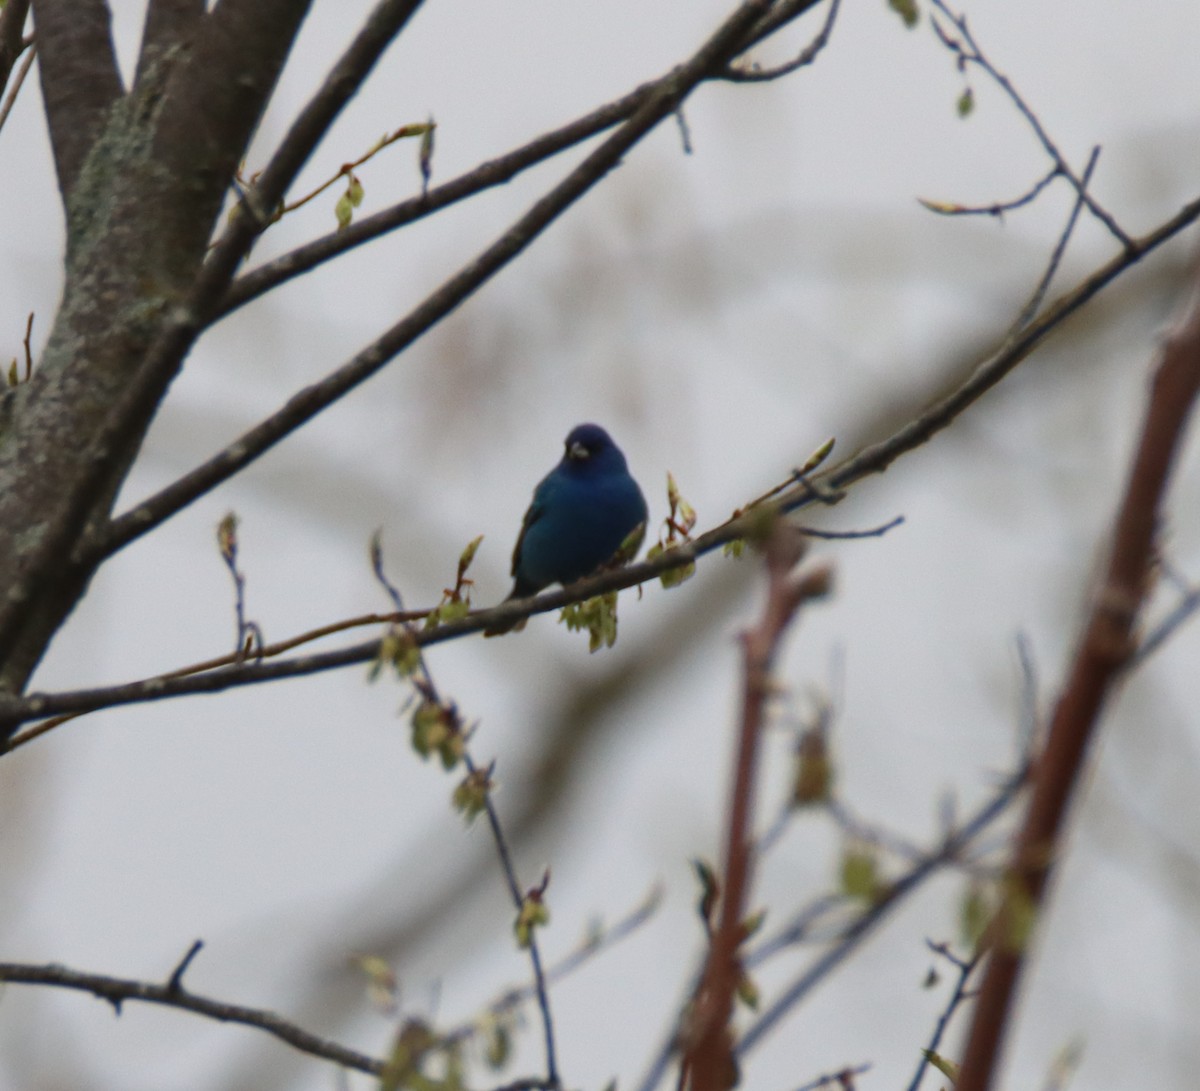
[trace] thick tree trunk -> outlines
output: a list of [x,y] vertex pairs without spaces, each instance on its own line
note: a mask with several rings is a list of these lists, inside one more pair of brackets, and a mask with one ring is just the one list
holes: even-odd
[[199,331],[205,316],[178,314],[194,283],[232,176],[258,123],[310,0],[224,0],[205,15],[177,2],[152,4],[145,41],[150,49],[131,93],[122,88],[108,31],[108,7],[100,0],[35,0],[33,10],[44,98],[68,228],[63,298],[31,381],[7,393],[0,408],[0,668],[0,690],[22,690],[51,638],[86,588],[97,563],[79,564],[71,555],[87,528],[108,518],[112,503],[167,386],[181,366],[192,339],[180,338],[170,360],[142,366],[167,324]]

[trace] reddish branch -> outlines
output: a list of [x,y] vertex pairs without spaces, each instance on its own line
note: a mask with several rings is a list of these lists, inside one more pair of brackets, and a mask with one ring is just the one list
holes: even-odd
[[744,974],[740,952],[746,933],[746,906],[754,862],[753,816],[757,763],[767,698],[772,692],[771,669],[783,635],[803,602],[828,594],[832,573],[826,565],[796,572],[795,567],[805,551],[805,542],[795,528],[780,520],[765,543],[769,582],[766,608],[758,625],[743,635],[744,679],[741,721],[725,848],[720,915],[685,1034],[684,1071],[689,1075],[691,1091],[723,1091],[737,1083],[731,1023],[735,996]]
[[1046,748],[1038,761],[1030,808],[1017,838],[1007,880],[1008,897],[993,928],[994,946],[974,1013],[957,1091],[986,1091],[991,1085],[1028,945],[1021,937],[1013,943],[1016,920],[1040,909],[1060,844],[1064,815],[1082,769],[1086,751],[1111,688],[1137,648],[1136,624],[1152,580],[1156,529],[1168,480],[1200,385],[1200,278],[1189,311],[1164,344],[1134,462],[1112,535],[1111,556],[1051,722]]

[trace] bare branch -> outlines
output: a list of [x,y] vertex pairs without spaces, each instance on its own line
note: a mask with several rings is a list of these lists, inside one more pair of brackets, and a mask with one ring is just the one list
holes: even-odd
[[1073,205],[1064,228],[1059,237],[1046,268],[1030,299],[1020,313],[1014,325],[1014,329],[1018,330],[1026,326],[1035,317],[1043,302],[1063,257],[1078,220],[1079,215],[1085,203],[1086,188],[1094,171],[1101,150],[1097,145],[1092,151],[1081,180],[1083,189]]
[[[656,913],[662,902],[663,892],[657,885],[630,912],[610,926],[587,936],[579,947],[554,964],[546,968],[545,980],[548,985],[567,978],[586,963],[639,930]],[[504,1016],[515,1011],[524,1002],[537,995],[536,984],[510,989],[486,1007],[486,1013],[496,1016]],[[439,1044],[447,1045],[466,1040],[480,1034],[480,1020],[475,1018],[439,1036]]]
[[[1200,198],[1147,235],[1135,240],[1132,251],[1122,252],[1066,294],[980,366],[959,389],[935,403],[887,439],[864,449],[821,477],[824,486],[839,489],[886,468],[905,453],[920,446],[945,427],[1028,356],[1046,336],[1125,271],[1200,217]],[[156,679],[85,691],[23,698],[0,696],[0,723],[17,724],[42,717],[188,694],[219,692],[229,688],[327,670],[370,661],[378,654],[378,640],[331,652],[274,663],[247,664],[186,679]],[[515,600],[419,634],[420,646],[458,638],[491,625],[554,610],[597,594],[636,585],[693,560],[751,532],[759,515],[754,512],[726,522],[652,561],[646,561],[589,578],[567,588],[522,601]],[[806,483],[773,501],[782,511],[791,511],[812,503],[812,489]],[[138,509],[121,518],[136,523]]]
[[432,189],[351,224],[342,231],[335,231],[284,254],[238,277],[230,286],[216,317],[224,316],[278,286],[354,248],[490,188],[505,184],[519,173],[629,118],[650,96],[658,83],[648,84],[568,124]]
[[[0,726],[12,726],[33,719],[203,693],[216,693],[235,688],[373,662],[379,658],[382,640],[374,639],[336,650],[270,662],[271,648],[265,648],[261,662],[237,663],[211,670],[190,668],[120,685],[52,694],[10,695],[0,693]],[[522,600],[511,600],[429,628],[410,631],[413,644],[421,649],[481,631],[488,627],[555,610],[607,592],[619,590],[659,577],[665,572],[693,563],[699,554],[711,552],[725,542],[761,533],[763,514],[756,509],[695,539],[672,548],[653,559],[596,574],[561,589]],[[317,629],[321,635],[369,622],[370,616]],[[10,741],[9,749],[22,745],[44,732],[42,724]],[[404,622],[430,613],[416,610],[400,616]],[[227,656],[208,661],[217,664],[231,663]],[[293,647],[310,636],[285,643],[284,647]],[[379,620],[392,620],[396,615],[383,615]]]
[[34,0],[33,13],[39,52],[41,85],[60,190],[67,205],[84,162],[105,125],[108,111],[123,93],[111,32],[109,7],[103,0]]
[[830,0],[825,22],[813,41],[791,61],[768,68],[763,68],[753,65],[748,66],[735,64],[727,65],[720,77],[729,82],[738,82],[745,83],[773,81],[791,74],[800,69],[812,64],[827,45],[840,7],[840,0]]
[[[958,415],[999,382],[1035,349],[1054,330],[1111,282],[1153,250],[1200,218],[1200,198],[1187,204],[1173,217],[1145,236],[1132,240],[1131,245],[1046,309],[1040,318],[1014,334],[957,389],[935,403],[888,438],[862,450],[821,476],[818,481],[837,490],[866,476],[883,471],[899,456],[920,446],[952,422]],[[803,490],[796,490],[780,499],[786,511],[810,502]]]
[[[887,439],[862,450],[822,476],[822,487],[839,489],[887,468],[895,459],[920,446],[945,427],[1028,356],[1053,330],[1130,267],[1200,218],[1200,198],[1183,207],[1175,216],[1135,242],[1132,252],[1122,252],[1064,296],[981,365],[959,389],[935,403]],[[371,661],[378,654],[379,642],[374,640],[338,650],[274,663],[246,664],[185,679],[163,677],[111,687],[24,698],[0,696],[0,723],[17,724],[40,718],[186,694],[219,692],[233,687],[328,670]],[[547,612],[598,594],[639,584],[685,564],[753,531],[760,514],[753,512],[726,522],[661,557],[591,577],[567,588],[526,600],[515,600],[419,634],[421,646],[458,638],[492,625]],[[110,537],[101,538],[94,548],[115,551],[123,542],[120,536],[138,537],[137,523],[148,506],[142,505],[113,524]],[[773,501],[782,511],[792,511],[813,502],[812,486],[805,482]]]
[[[967,820],[946,834],[943,842],[884,888],[882,896],[859,914],[828,948],[751,1024],[737,1045],[738,1055],[748,1053],[793,1009],[862,945],[903,902],[935,874],[959,862],[978,840],[1014,804],[1028,778],[1028,766],[1024,761]],[[744,960],[747,967],[753,969],[796,945],[810,940],[814,921],[845,899],[825,894],[795,914],[771,936],[757,944]],[[679,1034],[673,1029],[668,1038],[661,1044],[642,1079],[635,1085],[638,1091],[654,1091],[662,1081],[677,1050]]]
[[796,1091],[854,1091],[854,1077],[867,1073],[873,1067],[870,1063],[854,1066],[848,1066],[840,1070],[822,1075],[800,1086]]
[[[886,886],[883,896],[859,917],[833,946],[821,955],[759,1015],[746,1031],[738,1044],[739,1055],[750,1051],[823,980],[849,957],[904,900],[936,872],[958,861],[978,837],[1009,809],[1028,780],[1029,768],[1024,766],[1010,776],[970,819],[948,835],[940,848],[914,865],[898,879]],[[755,962],[771,955],[792,942],[793,929],[786,924],[776,936],[760,945]]]
[[[106,8],[91,1],[36,0],[34,11],[38,27],[40,68],[53,132],[57,109],[70,134],[54,138],[61,184],[68,193],[87,155],[87,200],[70,202],[64,294],[33,381],[15,393],[22,403],[0,445],[0,524],[26,529],[0,557],[0,582],[8,589],[0,605],[0,686],[13,691],[24,688],[48,641],[79,598],[93,570],[69,562],[89,523],[105,524],[113,499],[183,354],[155,369],[146,359],[162,327],[178,323],[231,176],[275,83],[310,0],[223,0],[201,24],[193,47],[154,87],[104,103],[104,95],[121,88],[103,75],[112,62]],[[95,140],[101,129],[115,138]]]
[[1128,665],[1129,670],[1134,668],[1156,652],[1179,628],[1193,617],[1200,608],[1200,587],[1194,587],[1186,590],[1183,596],[1169,614],[1155,628],[1142,638],[1135,654]]
[[[506,154],[485,163],[444,184],[359,221],[340,232],[333,232],[295,249],[237,278],[229,289],[218,313],[221,317],[274,288],[354,248],[487,189],[504,184],[523,171],[629,118],[661,91],[661,86],[675,75],[670,73]],[[791,21],[820,0],[792,0],[773,9],[770,30],[752,35],[752,43]]]
[[[433,292],[408,315],[332,374],[292,396],[288,403],[208,461],[117,520],[79,551],[79,558],[105,556],[147,532],[260,457],[265,452],[378,371],[528,247],[557,218],[617,166],[627,152],[663,119],[672,116],[687,95],[741,49],[746,32],[770,5],[769,0],[746,0],[690,59],[660,80],[636,112],[611,136],[504,232],[502,236]],[[257,187],[273,197],[272,168],[267,169]],[[783,5],[798,14],[818,0],[792,0]],[[212,261],[225,262],[224,241],[215,248]],[[238,216],[227,235],[235,239],[238,225],[250,217]]]
[[0,11],[0,90],[5,88],[14,65],[26,46],[22,36],[30,5],[30,0],[9,0]]
[[763,617],[755,627],[743,635],[744,673],[741,719],[731,793],[722,873],[720,918],[712,937],[708,958],[683,1031],[683,1072],[681,1082],[697,1091],[722,1091],[736,1082],[731,1023],[735,995],[745,974],[741,952],[746,936],[745,920],[755,857],[753,817],[757,786],[757,765],[767,700],[771,691],[771,671],[782,639],[802,604],[828,595],[832,575],[828,566],[795,569],[806,548],[805,541],[794,528],[778,520],[765,544],[769,586]]
[[31,44],[24,57],[16,76],[8,90],[0,107],[0,130],[4,126],[14,106],[21,89],[36,57],[36,44]]
[[[480,769],[473,760],[466,743],[469,734],[454,703],[441,698],[427,661],[416,642],[417,631],[410,625],[400,627],[412,646],[417,648],[417,663],[409,676],[423,704],[432,704],[443,714],[442,722],[460,744],[455,756],[467,770],[468,778],[481,786],[481,808],[485,814],[510,895],[519,921],[528,897],[520,882],[492,792],[492,768]],[[525,929],[523,946],[528,950],[533,972],[533,990],[537,1000],[543,1028],[546,1063],[546,1083],[552,1086],[559,1085],[559,1078],[553,1019],[548,997],[547,980],[535,927]],[[379,534],[372,541],[370,553],[374,572],[398,612],[404,612],[404,602],[399,590],[384,572]],[[539,900],[549,880],[549,870],[536,893]]]
[[126,1001],[145,1002],[192,1013],[221,1022],[234,1023],[264,1031],[300,1051],[335,1063],[350,1069],[378,1076],[382,1073],[385,1062],[311,1033],[270,1011],[227,1003],[187,991],[173,976],[166,983],[160,984],[80,972],[55,964],[39,966],[15,963],[0,963],[0,981],[15,984],[44,985],[86,992],[111,1004],[118,1015]]
[[1062,174],[1056,164],[1045,176],[1040,179],[1028,190],[1016,198],[1002,202],[996,202],[986,205],[970,206],[949,202],[921,198],[917,198],[918,202],[929,211],[945,216],[960,216],[987,215],[1002,220],[1006,213],[1017,210],[1030,204],[1039,196],[1042,191]]
[[908,1091],[918,1091],[929,1066],[931,1055],[936,1054],[949,1024],[954,1015],[968,998],[968,983],[982,956],[982,951],[976,951],[969,959],[962,959],[953,955],[945,944],[935,944],[931,942],[927,944],[933,952],[951,963],[955,968],[957,976],[954,988],[937,1020],[931,1036],[908,1087]]
[[1117,223],[1111,214],[1086,191],[1086,183],[1075,173],[1045,129],[1037,115],[1003,73],[998,70],[984,54],[968,27],[966,18],[952,11],[944,0],[932,0],[933,6],[953,25],[956,37],[947,31],[935,17],[931,17],[931,23],[940,40],[958,59],[959,65],[974,64],[981,68],[1005,93],[1030,126],[1046,153],[1054,163],[1057,173],[1068,179],[1079,197],[1092,213],[1127,250],[1136,244]]
[[1028,937],[1016,922],[1036,920],[1058,852],[1063,821],[1109,692],[1136,651],[1136,626],[1151,580],[1156,530],[1169,480],[1200,385],[1200,279],[1198,275],[1189,309],[1163,346],[1135,456],[1112,535],[1107,571],[1092,603],[1084,631],[1051,721],[1047,742],[1039,763],[1030,807],[1016,841],[1005,885],[1005,897],[992,928],[992,948],[968,1039],[958,1091],[985,1091],[990,1087],[1010,1017],[1012,998],[1028,951]]

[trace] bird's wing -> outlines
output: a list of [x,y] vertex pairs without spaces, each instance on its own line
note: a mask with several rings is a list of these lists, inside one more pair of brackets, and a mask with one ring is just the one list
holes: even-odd
[[511,575],[516,579],[520,563],[522,549],[526,534],[531,526],[539,520],[545,513],[545,505],[540,496],[541,488],[535,494],[533,499],[523,518],[522,525],[513,550],[511,569]]

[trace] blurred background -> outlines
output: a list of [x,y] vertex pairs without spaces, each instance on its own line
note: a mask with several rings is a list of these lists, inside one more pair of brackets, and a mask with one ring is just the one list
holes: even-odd
[[[707,528],[780,479],[830,436],[841,455],[884,436],[962,378],[1001,337],[1040,277],[1072,202],[1062,182],[1005,221],[936,218],[916,198],[985,204],[1018,196],[1051,166],[1008,100],[974,71],[975,113],[955,115],[964,80],[926,22],[909,32],[883,1],[846,5],[816,65],[775,84],[702,88],[685,111],[692,153],[666,123],[516,263],[361,390],[104,568],[37,674],[37,690],[130,681],[233,649],[233,590],[214,543],[219,518],[237,512],[249,613],[270,641],[389,604],[369,573],[367,539],[382,527],[388,572],[414,606],[436,603],[469,539],[486,535],[472,571],[479,606],[507,594],[509,553],[530,494],[575,423],[596,419],[614,434],[661,521],[669,469]],[[396,1020],[372,1011],[352,955],[379,954],[395,964],[403,1013],[453,1025],[529,974],[488,832],[451,811],[452,779],[410,751],[402,685],[352,669],[323,677],[89,715],[0,761],[0,958],[163,981],[196,937],[207,943],[186,977],[191,990],[277,1012],[373,1054],[386,1052]],[[833,701],[838,791],[870,821],[933,845],[947,792],[965,814],[1015,762],[1022,696],[1016,639],[1028,638],[1046,707],[1070,652],[1129,456],[1157,343],[1180,299],[1195,241],[1184,235],[1120,280],[946,432],[811,521],[844,530],[906,517],[887,537],[819,546],[837,564],[837,596],[803,615],[780,665],[782,726],[803,717],[819,693]],[[553,868],[543,950],[552,961],[661,887],[662,907],[636,934],[553,989],[562,1070],[569,1087],[633,1086],[670,1028],[702,943],[690,857],[718,858],[738,683],[737,633],[759,604],[759,565],[710,556],[682,589],[622,595],[618,646],[598,655],[546,615],[506,640],[454,642],[428,657],[439,685],[477,726],[475,756],[497,760],[498,802],[526,886]],[[1200,1062],[1200,846],[1199,628],[1187,628],[1137,674],[1109,709],[1010,1047],[1007,1087],[1040,1086],[1063,1047],[1083,1043],[1078,1086],[1192,1088]],[[691,52],[727,13],[718,0],[470,3],[424,8],[311,163],[296,191],[310,189],[395,127],[435,117],[437,183],[658,76]],[[580,151],[321,268],[227,318],[203,338],[171,391],[121,501],[125,507],[178,476],[361,348],[497,235],[580,156]],[[1103,144],[1092,190],[1133,235],[1156,227],[1200,188],[1196,4],[973,0],[965,10],[982,47],[1022,92],[1077,170]],[[255,1032],[132,1004],[121,1014],[85,995],[10,985],[0,997],[0,1089],[313,1089],[370,1085]],[[745,1086],[785,1089],[846,1065],[873,1063],[863,1088],[905,1086],[949,987],[921,988],[932,959],[924,940],[954,940],[961,878],[931,884],[746,1061]],[[0,327],[4,354],[18,356],[27,313],[35,311],[34,350],[48,330],[60,286],[62,225],[36,81],[29,82],[3,132]],[[318,0],[246,166],[256,170],[369,8],[356,0]],[[797,817],[764,864],[755,897],[774,921],[835,884],[842,837],[824,819]],[[1172,566],[1200,579],[1199,461],[1192,448],[1175,483],[1165,541]],[[415,146],[398,144],[361,169],[367,214],[419,190]],[[333,227],[337,189],[270,229],[254,258],[263,261]],[[1117,252],[1112,239],[1085,216],[1056,283],[1065,288]],[[768,740],[762,818],[773,816],[787,785],[790,737],[781,729]],[[127,73],[135,63],[143,5],[116,0],[115,31]],[[509,1077],[541,1070],[541,1032],[531,1011]],[[758,59],[778,62],[818,31],[819,9]],[[758,981],[767,999],[803,965],[803,952],[766,966]]]

